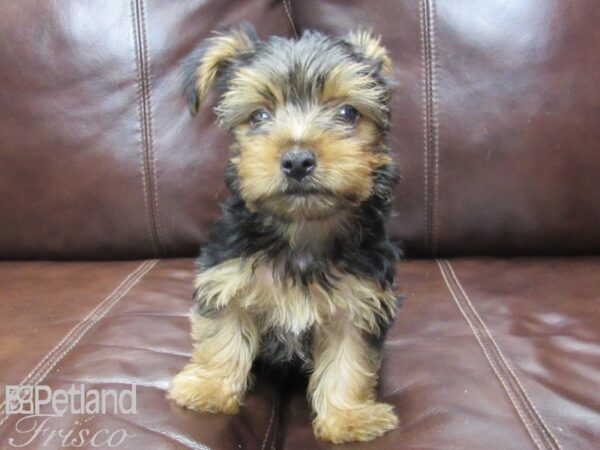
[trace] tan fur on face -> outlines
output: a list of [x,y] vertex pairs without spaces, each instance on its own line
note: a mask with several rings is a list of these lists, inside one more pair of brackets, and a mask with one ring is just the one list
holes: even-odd
[[[252,133],[247,126],[236,130],[236,155],[231,159],[238,171],[241,194],[252,210],[262,206],[269,212],[287,219],[322,219],[341,209],[357,206],[373,194],[373,171],[392,162],[388,151],[381,142],[381,137],[375,123],[364,117],[355,128],[327,129],[329,121],[334,121],[330,114],[315,106],[310,112],[292,106],[281,109],[263,133]],[[311,149],[317,157],[317,166],[310,182],[324,193],[315,196],[295,197],[284,194],[285,180],[280,167],[282,154],[295,147]]]
[[347,62],[344,64],[333,68],[325,81],[323,88],[319,96],[321,102],[325,104],[329,102],[337,102],[342,101],[350,104],[359,110],[362,114],[383,125],[388,123],[387,108],[382,108],[381,100],[387,95],[384,86],[374,85],[372,77],[370,75],[373,69],[368,65],[364,63],[352,62]]
[[270,140],[265,136],[257,135],[244,138],[239,142],[238,146],[240,153],[231,159],[232,163],[236,166],[238,173],[242,197],[252,206],[262,198],[273,196],[281,190],[284,178],[280,168],[281,148],[276,141]]
[[[308,219],[321,220],[341,209],[357,206],[372,194],[373,171],[391,162],[389,152],[383,143],[383,131],[389,124],[388,110],[389,90],[386,84],[373,81],[375,69],[371,61],[383,58],[385,52],[375,39],[364,33],[354,33],[347,38],[368,61],[346,58],[328,70],[321,83],[313,84],[300,100],[283,80],[281,73],[274,73],[257,64],[241,67],[233,73],[216,109],[221,124],[233,130],[235,139],[231,161],[237,170],[241,195],[251,210],[269,213],[286,220]],[[311,188],[324,191],[319,195],[293,196],[285,194],[287,181],[281,170],[280,163],[283,153],[295,148],[303,148],[314,152],[317,158],[316,169],[310,180]],[[347,103],[358,110],[362,117],[356,125],[343,124],[337,115],[339,108]],[[272,117],[254,130],[249,123],[249,118],[257,109],[266,109]],[[298,73],[299,78],[310,80],[311,65],[305,61],[305,72]]]
[[256,71],[249,67],[243,67],[238,70],[233,78],[229,83],[228,89],[222,96],[222,100],[215,110],[218,115],[220,124],[231,128],[243,125],[247,122],[248,116],[256,109],[260,107],[265,107],[270,110],[274,110],[280,105],[284,104],[284,95],[283,88],[262,73]]
[[376,168],[383,166],[391,162],[391,157],[384,151],[377,151],[379,135],[374,124],[367,120],[362,120],[358,126],[355,134],[350,137],[342,137],[330,134],[323,134],[315,144],[319,167],[315,176],[320,184],[336,193],[338,197],[354,198],[357,203],[364,201],[372,194],[373,184],[372,175]]

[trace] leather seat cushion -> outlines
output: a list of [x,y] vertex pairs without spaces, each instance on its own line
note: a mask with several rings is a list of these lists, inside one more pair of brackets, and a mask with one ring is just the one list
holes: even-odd
[[[468,259],[404,262],[399,267],[400,291],[406,298],[386,342],[380,385],[381,398],[394,404],[401,421],[398,429],[371,443],[339,447],[370,449],[458,448],[489,449],[561,448],[593,449],[600,440],[600,366],[598,362],[600,335],[599,287],[600,258],[546,259]],[[137,383],[138,414],[127,416],[97,415],[90,423],[93,428],[124,429],[136,435],[129,443],[135,448],[212,448],[216,449],[329,448],[334,446],[313,440],[309,411],[302,386],[289,380],[286,387],[262,372],[239,416],[200,414],[179,409],[164,399],[169,378],[187,361],[191,348],[186,315],[190,304],[194,268],[192,259],[97,263],[0,263],[0,279],[7,288],[0,291],[0,343],[0,380],[2,384],[37,383],[66,388],[73,383],[85,383],[87,387],[123,387]],[[14,431],[18,416],[4,416],[4,405],[0,414],[0,442],[24,438]],[[52,419],[55,427],[67,428],[86,417],[70,415]]]

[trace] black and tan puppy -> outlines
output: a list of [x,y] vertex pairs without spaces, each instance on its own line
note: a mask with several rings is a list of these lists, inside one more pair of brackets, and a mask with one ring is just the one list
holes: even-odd
[[225,175],[231,194],[224,206],[223,217],[215,224],[198,260],[199,272],[195,282],[195,301],[191,317],[194,348],[191,361],[172,381],[168,396],[178,404],[199,411],[237,413],[248,385],[251,366],[257,357],[273,363],[292,363],[309,373],[309,396],[315,415],[313,425],[317,437],[335,442],[372,439],[395,427],[398,422],[391,406],[377,401],[375,391],[381,342],[395,314],[396,300],[391,289],[397,252],[385,233],[384,221],[390,210],[390,196],[397,174],[384,139],[389,128],[390,62],[385,49],[367,32],[358,32],[339,38],[308,31],[296,40],[272,37],[262,42],[249,26],[209,38],[194,55],[187,95],[194,113],[212,87],[220,93],[215,109],[219,122],[233,133],[234,141]]

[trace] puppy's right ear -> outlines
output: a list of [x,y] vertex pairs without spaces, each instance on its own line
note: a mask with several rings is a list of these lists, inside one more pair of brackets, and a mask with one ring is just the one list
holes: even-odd
[[253,27],[249,23],[245,23],[238,29],[233,29],[216,35],[205,40],[192,54],[185,64],[185,93],[190,111],[193,116],[197,113],[199,106],[218,79],[233,62],[241,55],[254,50],[259,39]]
[[381,44],[381,37],[373,37],[369,30],[359,29],[349,33],[344,39],[350,44],[358,54],[375,64],[380,71],[387,77],[391,77],[392,73],[392,64],[388,52]]

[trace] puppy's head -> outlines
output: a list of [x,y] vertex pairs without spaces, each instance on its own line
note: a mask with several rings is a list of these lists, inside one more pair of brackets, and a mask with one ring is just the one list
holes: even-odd
[[215,109],[220,124],[232,131],[235,139],[228,171],[229,184],[244,200],[250,209],[288,220],[320,220],[359,205],[377,192],[388,197],[391,183],[382,181],[381,173],[393,173],[392,162],[384,140],[389,124],[389,110],[391,63],[386,51],[367,31],[354,32],[344,37],[333,37],[310,31],[295,40],[274,37],[262,42],[251,27],[247,26],[208,38],[191,58],[186,90],[190,107],[193,114],[211,89],[216,88],[219,96]]

